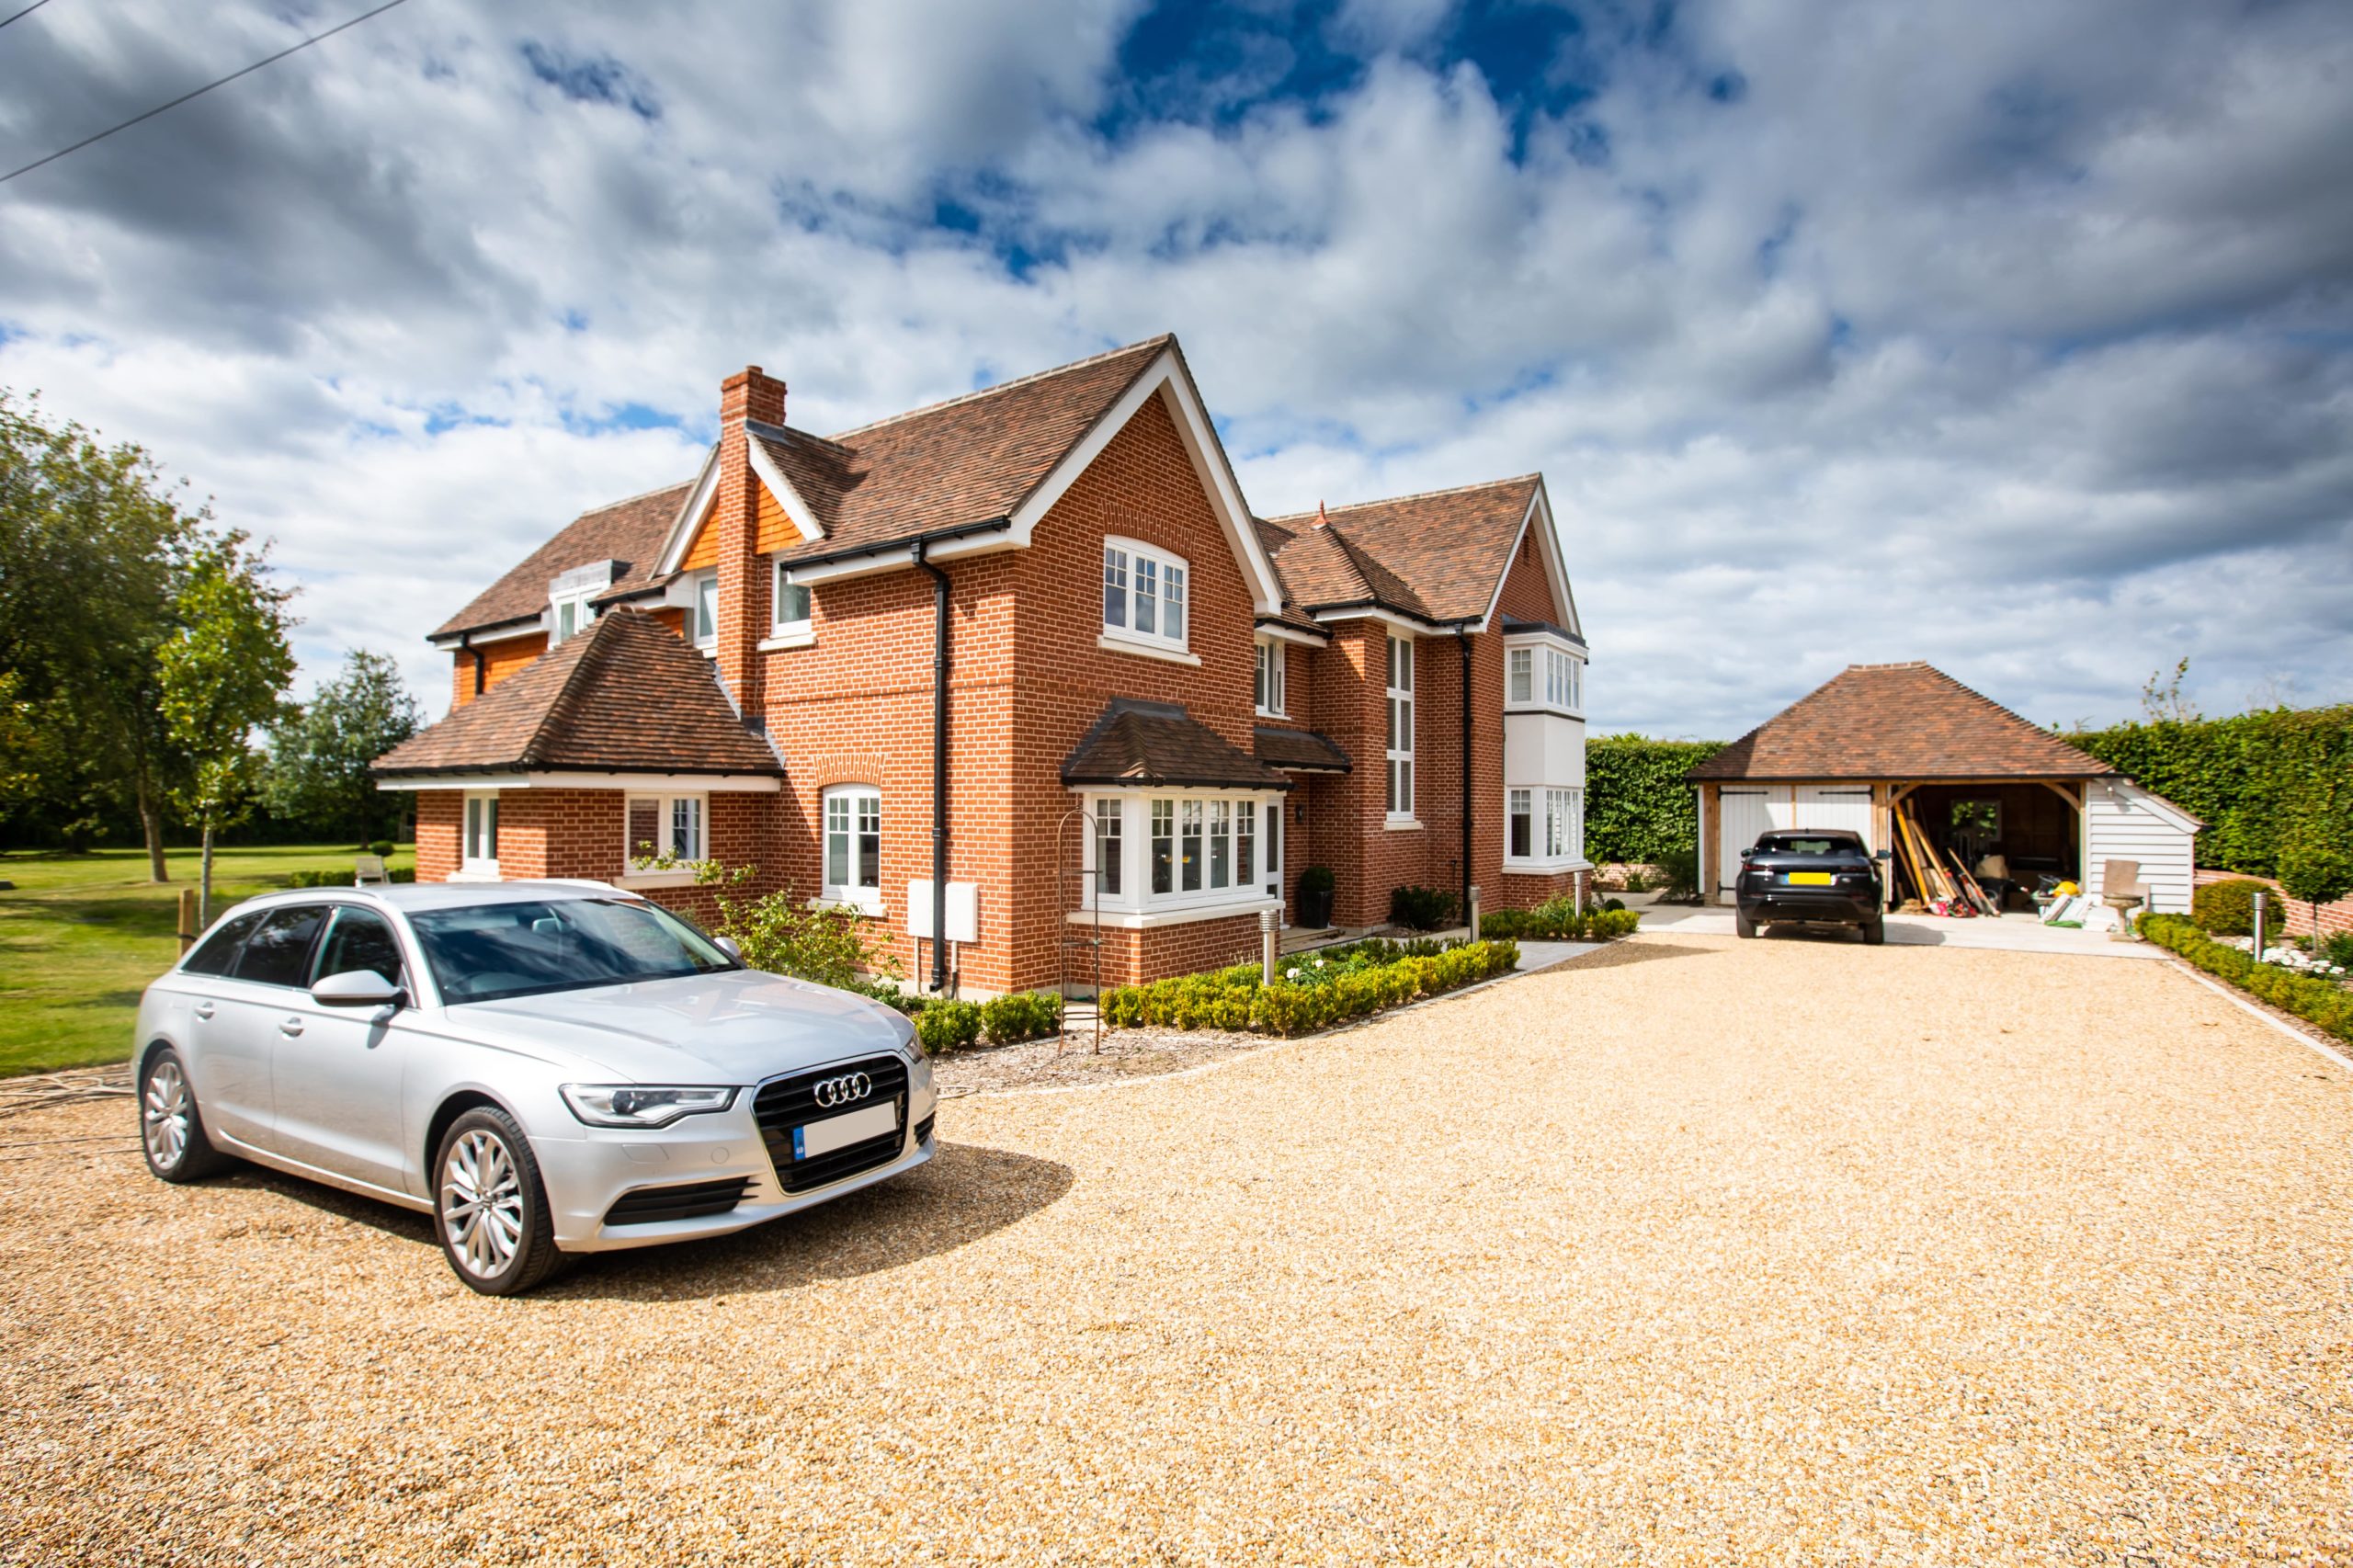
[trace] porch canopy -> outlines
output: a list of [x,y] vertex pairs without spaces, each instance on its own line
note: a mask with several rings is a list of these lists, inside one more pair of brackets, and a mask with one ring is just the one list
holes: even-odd
[[1892,846],[1894,812],[1907,812],[1933,849],[2022,892],[2045,875],[2075,881],[2098,893],[2106,861],[2133,860],[2155,910],[2188,910],[2194,835],[2202,824],[2089,755],[1923,662],[1854,665],[1689,771],[1686,778],[1699,790],[1700,881],[1711,902],[1728,902],[1744,852],[1766,830],[1791,827],[1834,827],[1856,830],[1876,849]]

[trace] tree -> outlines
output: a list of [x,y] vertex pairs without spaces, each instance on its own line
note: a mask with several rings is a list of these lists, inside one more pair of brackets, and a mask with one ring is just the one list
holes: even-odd
[[402,681],[393,659],[360,649],[347,654],[340,676],[322,687],[307,709],[293,712],[272,732],[265,794],[271,813],[324,833],[354,834],[364,841],[394,836],[404,812],[401,799],[377,790],[369,769],[372,761],[414,734],[422,723],[423,712]]
[[2150,723],[2193,723],[2200,718],[2198,708],[2184,695],[2183,687],[2191,659],[2185,655],[2177,663],[2168,678],[2164,671],[2154,672],[2143,687],[2142,702],[2145,717]]
[[294,620],[286,608],[292,593],[267,581],[267,551],[248,551],[244,534],[233,530],[205,540],[185,566],[174,607],[177,628],[157,653],[158,705],[183,771],[170,792],[173,805],[202,833],[199,925],[209,923],[213,841],[217,831],[243,819],[253,802],[259,778],[259,761],[249,744],[253,732],[278,718],[295,665],[286,636]]
[[2353,813],[2334,788],[2296,820],[2280,846],[2277,873],[2280,887],[2289,896],[2305,901],[2311,908],[2315,941],[2320,934],[2319,906],[2353,894]]
[[103,446],[81,426],[45,424],[37,403],[22,405],[0,392],[0,665],[18,677],[17,701],[43,740],[30,751],[40,770],[28,786],[35,796],[61,811],[84,812],[92,796],[112,796],[137,811],[154,881],[165,881],[162,812],[176,767],[160,704],[158,653],[176,630],[176,589],[210,514],[182,512],[149,456],[135,445]]

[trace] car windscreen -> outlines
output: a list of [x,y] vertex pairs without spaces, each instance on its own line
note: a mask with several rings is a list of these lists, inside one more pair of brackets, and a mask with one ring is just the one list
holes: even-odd
[[408,917],[445,1002],[451,1005],[706,973],[737,967],[721,949],[683,921],[650,903],[605,899],[560,899],[414,911]]

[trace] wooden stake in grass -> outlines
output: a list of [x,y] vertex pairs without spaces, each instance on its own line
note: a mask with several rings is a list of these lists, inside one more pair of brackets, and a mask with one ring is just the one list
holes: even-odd
[[184,953],[192,946],[198,935],[197,889],[185,887],[178,891],[177,933],[180,949]]

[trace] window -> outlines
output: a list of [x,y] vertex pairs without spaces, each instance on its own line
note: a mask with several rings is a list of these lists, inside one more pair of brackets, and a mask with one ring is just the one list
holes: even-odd
[[1197,799],[1179,801],[1179,820],[1180,824],[1178,872],[1179,891],[1188,892],[1199,891],[1202,885],[1202,850],[1204,803]]
[[1150,802],[1152,829],[1150,892],[1154,894],[1165,895],[1174,892],[1175,801],[1167,799],[1156,799]]
[[244,982],[290,987],[304,984],[313,946],[328,912],[325,905],[306,905],[271,909],[243,948],[234,977]]
[[498,871],[498,833],[499,796],[494,792],[470,792],[465,795],[461,850],[461,870],[468,873],[495,877]]
[[1507,791],[1508,840],[1506,854],[1515,858],[1532,858],[1534,842],[1530,790],[1516,789]]
[[262,920],[265,911],[255,911],[240,915],[221,924],[206,940],[190,953],[180,966],[184,973],[217,976],[227,976],[234,967],[241,949],[246,938]]
[[1221,889],[1233,885],[1233,802],[1224,801],[1207,801],[1209,830],[1208,887]]
[[1582,711],[1582,661],[1564,649],[1534,641],[1507,649],[1507,705],[1514,708],[1547,708],[1566,712]]
[[1096,851],[1097,890],[1101,898],[1117,899],[1121,895],[1124,852],[1124,802],[1114,800],[1095,802],[1093,808],[1096,817]]
[[698,576],[694,583],[694,600],[690,619],[691,639],[698,648],[715,648],[718,636],[718,612],[719,585],[716,572],[708,572]]
[[1104,631],[1108,634],[1184,649],[1187,639],[1188,568],[1185,561],[1129,540],[1107,540],[1104,549]]
[[1283,801],[1277,800],[1267,802],[1265,813],[1265,863],[1264,873],[1267,882],[1266,892],[1271,896],[1280,897],[1280,865],[1279,851]]
[[1568,854],[1568,790],[1549,789],[1545,791],[1546,801],[1544,854],[1547,858],[1562,858]]
[[1279,716],[1286,713],[1285,698],[1286,655],[1284,644],[1271,639],[1259,639],[1256,643],[1256,661],[1255,683],[1255,701],[1257,711],[1263,714]]
[[793,635],[810,631],[812,619],[812,595],[808,585],[788,582],[788,568],[779,562],[775,568],[775,581],[772,600],[772,632],[778,635]]
[[1238,889],[1253,881],[1257,811],[1257,803],[1250,800],[1234,803],[1235,864],[1233,883]]
[[824,896],[828,899],[880,909],[881,809],[879,790],[864,786],[846,786],[826,790],[824,799]]
[[373,972],[397,986],[403,980],[403,960],[398,942],[386,920],[372,912],[346,906],[337,909],[313,970],[313,981],[339,974],[362,971]]
[[1580,788],[1510,788],[1506,790],[1506,862],[1563,863],[1584,858],[1584,790]]
[[1414,752],[1413,641],[1392,633],[1388,641],[1387,812],[1392,819],[1410,819],[1414,812]]
[[676,861],[691,862],[705,859],[707,805],[701,795],[659,796],[629,796],[626,806],[627,824],[624,861],[665,858]]
[[417,910],[409,920],[445,1002],[454,1005],[721,971],[739,967],[699,932],[656,905],[636,899],[571,898]]
[[1533,675],[1534,649],[1523,647],[1509,650],[1509,701],[1515,704],[1532,704],[1534,700]]

